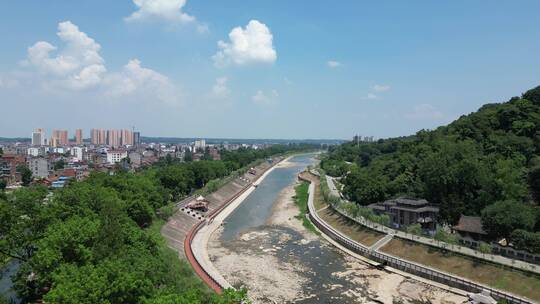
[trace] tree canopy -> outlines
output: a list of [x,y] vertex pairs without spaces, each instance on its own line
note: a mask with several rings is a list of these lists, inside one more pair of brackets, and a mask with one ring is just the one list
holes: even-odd
[[370,143],[363,143],[356,140],[331,148],[329,154],[320,162],[323,169],[343,176],[344,194],[350,199],[362,205],[397,197],[424,198],[440,207],[440,221],[451,224],[456,224],[461,214],[483,217],[487,229],[493,237],[510,236],[513,230],[504,229],[524,229],[535,233],[540,227],[539,204],[540,196],[540,86],[504,103],[486,104],[476,112],[461,117],[450,124],[433,130],[422,130],[411,136],[385,139]]
[[246,303],[246,290],[228,290],[221,296],[213,295],[194,274],[189,265],[185,261],[179,260],[177,254],[166,247],[159,233],[159,224],[152,226],[158,209],[204,186],[210,181],[224,176],[256,159],[293,150],[299,150],[297,146],[285,146],[264,150],[242,149],[237,152],[225,152],[224,160],[216,161],[208,160],[188,163],[162,162],[157,166],[138,173],[118,172],[114,175],[94,173],[84,181],[71,183],[68,187],[50,192],[45,187],[31,186],[0,195],[0,255],[20,261],[20,267],[14,279],[14,287],[23,302],[68,303],[143,303],[150,304],[173,303]]

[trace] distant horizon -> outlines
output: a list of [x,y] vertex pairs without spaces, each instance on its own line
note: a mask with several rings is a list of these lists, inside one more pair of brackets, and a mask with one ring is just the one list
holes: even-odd
[[[200,139],[214,141],[240,141],[238,140],[245,141],[337,141],[349,141],[355,136],[353,135],[350,139],[330,138],[256,138],[216,137],[187,137],[165,136],[147,136],[141,134],[141,139],[151,139],[174,140],[193,140]],[[27,137],[17,136],[14,137],[0,136],[0,140],[12,140],[19,139],[24,140],[31,141],[31,137]],[[84,137],[83,135],[83,140],[87,141],[90,140],[90,137]],[[74,139],[70,135],[69,140]]]
[[140,5],[142,1],[113,1],[95,0],[90,2],[50,0],[46,1],[14,1],[0,13],[3,24],[0,33],[4,38],[0,59],[0,105],[7,113],[0,121],[0,130],[6,137],[29,137],[28,125],[52,129],[59,126],[88,129],[99,125],[115,128],[132,126],[146,134],[162,134],[184,137],[190,134],[245,138],[347,138],[358,133],[383,138],[407,136],[423,129],[434,129],[479,108],[486,103],[503,102],[540,84],[540,58],[536,50],[540,49],[540,32],[536,23],[540,2],[531,0],[517,2],[415,2],[393,1],[378,2],[346,1],[332,4],[302,0],[247,1],[233,0],[223,2],[152,0],[154,9]]

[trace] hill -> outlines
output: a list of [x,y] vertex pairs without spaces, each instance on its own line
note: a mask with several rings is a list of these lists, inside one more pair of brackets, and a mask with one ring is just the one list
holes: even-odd
[[455,224],[462,214],[482,217],[485,229],[495,238],[528,233],[527,238],[538,237],[540,226],[540,214],[538,205],[540,201],[540,86],[526,92],[520,97],[513,97],[508,102],[484,105],[476,112],[461,117],[450,124],[433,130],[422,130],[411,136],[386,139],[371,143],[357,143],[353,141],[331,148],[327,157],[320,164],[330,175],[343,176],[344,194],[350,199],[362,205],[397,197],[424,198],[440,207],[442,223]]

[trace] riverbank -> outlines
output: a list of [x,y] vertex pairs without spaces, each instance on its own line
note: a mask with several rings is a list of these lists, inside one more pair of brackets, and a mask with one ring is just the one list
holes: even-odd
[[[425,283],[412,280],[400,275],[386,272],[372,267],[368,264],[346,255],[304,227],[297,217],[300,212],[294,201],[294,187],[299,183],[295,181],[281,190],[277,199],[273,202],[271,214],[262,225],[245,230],[232,240],[223,240],[224,227],[220,226],[212,232],[208,240],[207,253],[216,270],[234,287],[247,287],[250,299],[255,303],[326,303],[330,302],[351,303],[393,303],[401,301],[405,303],[428,300],[434,303],[462,303],[465,298]],[[257,209],[257,202],[245,202],[253,205],[252,209]]]
[[195,235],[192,242],[191,247],[193,254],[201,266],[218,284],[224,288],[229,288],[233,287],[221,274],[214,266],[208,254],[208,245],[211,235],[222,226],[224,221],[256,188],[275,168],[285,168],[292,164],[288,161],[294,156],[289,156],[268,169],[259,177],[254,181],[252,185],[239,196],[230,203],[203,226]]

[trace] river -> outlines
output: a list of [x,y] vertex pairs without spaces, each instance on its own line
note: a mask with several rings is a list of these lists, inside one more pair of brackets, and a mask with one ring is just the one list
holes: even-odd
[[294,156],[287,164],[275,168],[226,220],[224,227],[213,234],[208,245],[209,257],[222,275],[235,287],[247,287],[251,299],[256,303],[299,303],[303,304],[322,303],[390,303],[399,300],[407,301],[429,292],[434,303],[445,301],[452,303],[452,296],[430,286],[390,273],[375,269],[355,259],[343,254],[325,240],[302,227],[300,220],[294,217],[299,213],[292,200],[298,173],[304,170],[307,166],[315,163],[314,154]]
[[19,267],[19,262],[11,260],[4,268],[0,269],[0,296],[13,303],[18,303],[20,302],[15,293],[12,289],[13,283],[11,278],[17,271]]

